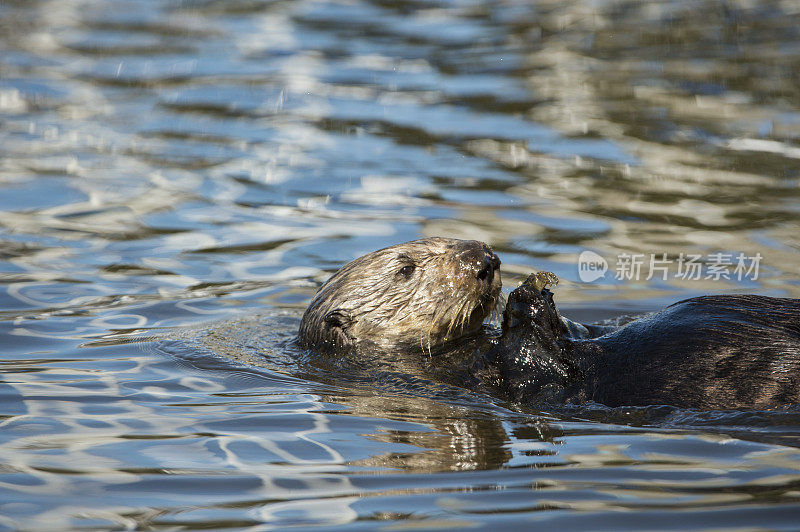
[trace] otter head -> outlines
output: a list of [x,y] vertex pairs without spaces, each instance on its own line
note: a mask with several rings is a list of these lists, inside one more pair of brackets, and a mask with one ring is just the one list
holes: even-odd
[[315,347],[338,351],[353,349],[363,344],[387,348],[429,348],[478,330],[494,308],[501,290],[500,260],[485,243],[436,237],[412,241],[375,251],[352,261],[338,271],[321,287],[305,312],[300,326],[299,339],[302,347]]

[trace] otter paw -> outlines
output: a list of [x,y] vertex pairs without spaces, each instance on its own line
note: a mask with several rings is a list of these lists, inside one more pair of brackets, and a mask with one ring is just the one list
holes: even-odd
[[541,271],[530,274],[523,284],[534,288],[535,290],[540,292],[550,287],[558,284],[559,280],[555,273]]

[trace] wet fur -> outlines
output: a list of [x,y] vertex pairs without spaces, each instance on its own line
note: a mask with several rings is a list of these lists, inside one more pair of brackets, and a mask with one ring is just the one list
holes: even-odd
[[357,258],[340,269],[321,287],[304,314],[299,333],[300,344],[304,347],[315,347],[335,351],[346,351],[367,346],[413,349],[430,352],[431,348],[479,329],[483,321],[493,310],[498,299],[501,285],[499,271],[495,271],[492,278],[485,282],[476,277],[484,265],[485,256],[492,251],[482,242],[439,238],[426,238],[382,249]]
[[522,286],[510,294],[503,334],[490,356],[501,368],[504,389],[513,400],[529,403],[597,402],[609,406],[637,406],[663,404],[697,409],[764,408],[800,403],[800,300],[749,295],[705,296],[681,301],[659,312],[634,321],[614,331],[595,338],[572,338],[560,317],[549,293]]
[[800,300],[753,296],[706,296],[686,300],[617,328],[579,325],[561,317],[548,289],[556,277],[544,271],[533,275],[509,295],[500,336],[479,329],[499,300],[500,276],[497,269],[487,282],[478,275],[490,256],[499,265],[499,260],[482,242],[429,238],[389,247],[363,256],[342,267],[322,286],[304,314],[298,339],[301,347],[340,353],[406,354],[421,363],[408,365],[444,380],[527,404],[596,402],[609,406],[669,405],[697,409],[764,408],[800,403]]

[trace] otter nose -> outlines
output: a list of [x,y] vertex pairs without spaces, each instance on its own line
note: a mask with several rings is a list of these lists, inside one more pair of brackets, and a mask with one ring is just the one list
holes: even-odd
[[477,278],[482,281],[492,282],[495,271],[500,268],[501,262],[497,255],[490,251],[486,251],[483,258],[482,267],[477,274]]

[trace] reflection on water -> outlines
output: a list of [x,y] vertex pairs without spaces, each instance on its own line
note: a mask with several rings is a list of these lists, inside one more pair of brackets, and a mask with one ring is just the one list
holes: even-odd
[[[653,309],[691,294],[736,291],[800,297],[798,279],[800,148],[800,13],[793,2],[449,1],[195,1],[29,0],[0,3],[0,488],[0,526],[7,528],[281,528],[289,525],[408,526],[504,526],[541,522],[566,529],[717,528],[796,528],[799,470],[797,409],[768,413],[709,414],[657,409],[516,412],[490,398],[400,373],[371,374],[316,365],[291,347],[298,315],[322,280],[345,261],[379,247],[431,234],[489,241],[502,257],[507,290],[534,268],[557,272],[559,304],[580,319],[594,320]],[[710,258],[717,254],[762,256],[758,278],[683,279],[674,275],[680,254]],[[622,254],[667,257],[671,274],[616,280],[615,267]],[[578,254],[591,249],[609,263],[606,275],[588,284],[578,279]]]

